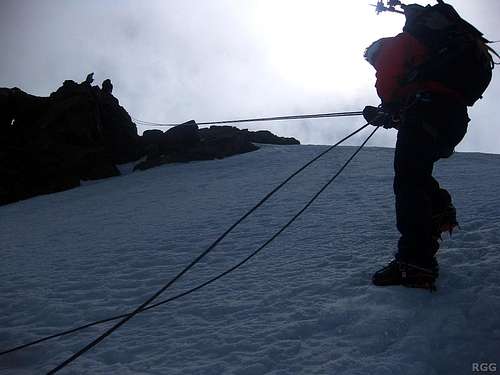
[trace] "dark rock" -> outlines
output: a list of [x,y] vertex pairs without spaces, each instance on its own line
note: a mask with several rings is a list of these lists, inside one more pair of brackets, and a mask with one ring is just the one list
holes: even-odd
[[14,118],[13,104],[11,96],[11,90],[4,88],[0,88],[0,132],[6,131],[11,125]]
[[297,145],[301,143],[297,139],[293,138],[280,137],[273,134],[269,131],[265,130],[260,130],[262,131],[249,132],[250,141],[256,143],[266,144],[285,145]]
[[94,79],[94,73],[92,72],[93,73],[89,73],[86,78],[84,82],[82,82],[82,84],[86,84],[90,86],[93,83]]
[[113,86],[110,79],[107,79],[103,81],[101,86],[102,88],[102,92],[106,94],[112,94],[113,88]]
[[99,179],[119,175],[116,164],[138,160],[144,153],[144,148],[137,133],[137,128],[124,108],[120,106],[118,100],[109,92],[104,92],[96,86],[91,86],[88,80],[80,84],[69,80],[47,98],[30,95],[16,88],[10,89],[0,88],[0,173],[3,177],[0,181],[0,205],[37,195],[60,191],[79,186],[81,180]]
[[42,194],[46,194],[66,190],[80,185],[80,179],[76,171],[70,170],[65,162],[55,150],[37,148],[33,143],[30,147],[22,148],[14,147],[4,148],[4,152],[0,153],[0,172],[3,178],[0,184],[0,204],[4,204]]
[[235,127],[227,126],[213,126],[209,128],[198,129],[196,122],[192,121],[175,127],[164,133],[159,130],[148,130],[143,133],[143,142],[148,149],[147,159],[136,165],[134,170],[144,170],[164,164],[175,162],[187,162],[197,160],[205,160],[218,159],[257,150],[259,148],[253,143],[261,143],[285,145],[301,144],[296,139],[279,137],[268,131],[251,132],[245,129],[241,130]]
[[176,159],[187,158],[191,160],[202,160],[219,159],[235,155],[258,150],[258,147],[249,141],[247,135],[243,133],[237,133],[232,135],[225,135],[218,137],[214,136],[210,136],[203,141],[197,146],[190,149],[183,153],[176,155]]
[[165,132],[155,129],[145,131],[142,136],[142,142],[145,148],[149,147],[151,145],[156,145],[160,151],[161,154],[167,154],[176,151],[184,150],[190,147],[197,145],[200,141],[200,137],[198,131],[198,126],[194,120],[179,125],[172,128]]
[[83,95],[87,95],[90,93],[88,85],[83,85],[79,84],[72,80],[65,80],[62,86],[60,87],[54,92],[50,94],[50,98],[54,101],[66,99],[71,97]]
[[169,150],[182,150],[187,148],[192,147],[199,143],[200,139],[198,132],[198,126],[194,120],[181,124],[172,128],[165,132],[163,141],[162,146]]
[[235,127],[225,126],[213,126],[209,128],[200,129],[200,137],[201,141],[200,146],[192,151],[199,156],[203,155],[208,159],[221,158],[247,152],[254,151],[258,149],[254,144],[250,142],[247,130],[241,130]]
[[143,132],[142,137],[142,142],[145,147],[146,147],[153,144],[158,146],[163,143],[164,136],[164,132],[160,130],[156,129],[150,129],[152,130],[147,130]]
[[209,141],[215,139],[228,138],[233,137],[237,135],[243,135],[248,136],[248,130],[241,130],[235,127],[229,126],[212,126],[209,128],[203,128],[199,130],[201,141]]
[[10,111],[8,111],[8,117],[12,117],[10,121],[15,130],[19,133],[24,133],[25,135],[31,131],[38,131],[39,124],[38,119],[48,111],[50,100],[45,97],[40,97],[28,94],[17,88],[11,88],[9,94],[9,99]]
[[98,99],[100,114],[101,124],[103,132],[104,142],[107,150],[109,150],[112,160],[117,164],[121,164],[131,162],[137,160],[144,154],[143,147],[137,132],[137,128],[130,116],[124,108],[120,106],[118,100],[112,95],[99,92]]
[[[130,162],[139,159],[143,153],[143,148],[138,135],[136,126],[127,112],[119,103],[118,99],[114,97],[111,93],[103,91],[96,86],[91,86],[85,80],[81,85],[68,79],[56,92],[52,93],[50,97],[54,103],[63,103],[69,99],[79,98],[83,101],[87,101],[92,108],[91,111],[86,111],[85,118],[92,112],[92,116],[95,118],[96,126],[94,127],[99,133],[100,140],[108,151],[114,163],[119,164]],[[76,114],[70,121],[79,121],[78,116]]]
[[95,180],[115,176],[121,175],[118,169],[104,150],[97,150],[95,151],[90,151],[85,153],[81,159],[81,166],[79,170],[79,175],[82,180]]
[[103,82],[103,89],[92,85],[93,75],[89,74],[84,82],[79,84],[71,80],[64,81],[63,85],[48,97],[38,97],[24,92],[17,88],[0,88],[0,175],[0,204],[8,203],[38,195],[60,191],[79,186],[81,180],[91,180],[120,175],[116,165],[137,160],[146,154],[146,159],[135,166],[134,170],[142,170],[167,163],[216,159],[257,150],[254,143],[299,144],[297,140],[278,137],[267,131],[251,132],[228,126],[214,126],[207,129],[199,129],[195,121],[190,121],[172,128],[165,132],[158,130],[146,130],[142,137],[138,136],[136,126],[127,112],[112,94],[113,87],[109,79]]
[[[218,159],[257,150],[259,148],[249,141],[248,131],[228,126],[197,130],[196,122],[192,121],[178,126],[162,134],[151,131],[145,132],[145,137],[150,146],[157,142],[158,148],[148,152],[148,158],[134,167],[134,170],[143,170],[158,166],[163,164],[177,162],[186,162],[198,160],[207,160]],[[171,137],[168,141],[164,141],[167,136]],[[179,142],[176,146],[174,140]]]
[[134,166],[133,171],[138,171],[136,170],[142,171],[155,167],[160,166],[169,162],[171,162],[164,157],[159,156],[156,158],[148,158],[145,160],[140,162]]

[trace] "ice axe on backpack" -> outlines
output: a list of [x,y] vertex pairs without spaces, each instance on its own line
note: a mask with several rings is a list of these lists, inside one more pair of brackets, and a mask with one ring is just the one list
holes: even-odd
[[[454,8],[443,0],[437,0],[437,4],[424,6],[417,4],[404,4],[398,0],[379,0],[376,6],[377,14],[385,11],[394,12],[404,15],[406,21],[402,31],[411,35],[428,49],[426,60],[414,67],[403,80],[407,84],[418,82],[438,82],[458,94],[464,104],[471,106],[480,99],[492,80],[492,72],[496,64],[495,57],[500,58],[499,54],[488,44],[493,43],[485,38],[477,28],[462,18]],[[365,57],[370,57],[369,53],[371,48],[377,46],[377,41],[366,50]]]
[[[387,0],[387,5],[383,0],[379,0],[376,5],[372,4],[372,6],[376,8],[376,13],[379,14],[382,12],[387,11],[401,14],[405,14],[406,7],[407,8],[408,8],[412,7],[402,3],[401,1],[397,0]],[[437,0],[438,5],[439,4],[444,4],[444,0]],[[399,10],[395,8],[399,6],[402,10]]]
[[398,10],[397,11],[396,6],[404,7],[404,4],[397,0],[387,0],[387,6],[383,0],[379,0],[376,5],[372,4],[370,5],[376,8],[375,10],[376,10],[377,15],[381,13],[381,12],[388,11],[396,13],[404,14],[404,11]]

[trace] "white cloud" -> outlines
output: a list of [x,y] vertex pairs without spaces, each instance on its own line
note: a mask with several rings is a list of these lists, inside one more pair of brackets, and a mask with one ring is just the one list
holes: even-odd
[[[398,33],[403,23],[402,17],[394,14],[375,15],[374,10],[364,1],[335,2],[330,0],[262,0],[152,1],[126,0],[118,2],[109,0],[64,1],[58,0],[2,0],[0,15],[0,46],[3,56],[0,62],[0,86],[16,86],[38,95],[47,95],[66,79],[83,80],[88,72],[94,71],[97,83],[110,76],[115,86],[115,94],[134,117],[149,121],[174,122],[192,119],[206,121],[233,118],[337,111],[360,110],[364,105],[379,103],[374,88],[374,71],[362,58],[365,47],[373,40]],[[469,151],[500,152],[500,138],[494,124],[500,113],[495,101],[500,92],[500,81],[495,77],[483,100],[471,112],[472,121],[469,133],[459,149]],[[296,137],[307,143],[331,143],[360,123],[360,119],[337,119],[300,123],[257,124],[255,128],[268,128],[283,135]],[[496,16],[500,11],[500,4],[492,0],[471,3],[464,0],[451,1],[462,14],[492,39],[500,39]],[[372,145],[391,145],[394,141],[394,133],[378,134]]]

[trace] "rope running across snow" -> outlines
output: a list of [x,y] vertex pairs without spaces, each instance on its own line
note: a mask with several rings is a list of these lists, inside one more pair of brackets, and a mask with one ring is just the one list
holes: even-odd
[[[235,223],[208,248],[196,258],[176,276],[132,312],[107,330],[101,335],[83,348],[50,371],[48,374],[54,374],[65,367],[91,349],[124,324],[136,315],[146,309],[148,305],[152,302],[195,265],[205,256],[231,231],[240,223],[261,205],[284,184],[283,183],[260,202]],[[239,267],[263,249],[277,237],[297,219],[318,197],[342,172],[352,160],[361,150],[378,129],[377,126],[339,170],[313,197],[304,207],[277,232],[267,241],[253,253],[239,264],[205,284],[212,282]],[[325,154],[336,146],[336,144],[325,151],[287,179],[285,183],[298,173],[302,170]],[[351,136],[368,126],[368,124],[366,124],[351,135]]]
[[[10,353],[56,338],[72,334],[87,328],[123,318],[133,313],[131,312],[107,318],[96,321],[74,328],[51,335],[5,350],[0,351],[0,356]],[[294,177],[300,173],[309,166],[341,144],[361,131],[369,125],[367,124],[345,137],[319,154],[295,172],[264,197],[252,210],[253,212],[279,190]],[[207,281],[191,289],[168,299],[158,302],[143,309],[139,312],[143,312],[173,301],[190,294],[216,281],[231,272],[245,263],[255,255],[252,255],[230,269]]]

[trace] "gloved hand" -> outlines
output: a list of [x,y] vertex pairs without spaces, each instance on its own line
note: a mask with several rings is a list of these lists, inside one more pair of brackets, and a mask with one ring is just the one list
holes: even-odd
[[363,116],[368,123],[375,126],[381,126],[387,129],[396,127],[395,120],[392,114],[383,110],[385,109],[383,107],[366,106],[363,111]]

